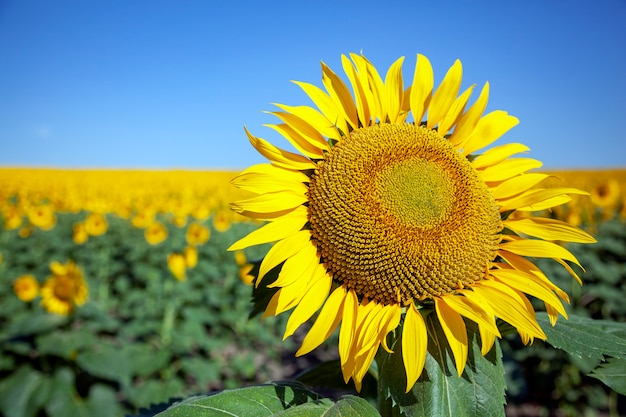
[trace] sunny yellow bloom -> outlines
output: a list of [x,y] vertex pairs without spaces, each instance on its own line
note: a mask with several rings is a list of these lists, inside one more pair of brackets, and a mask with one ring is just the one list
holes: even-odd
[[598,207],[603,208],[614,208],[619,201],[621,194],[619,182],[613,178],[610,178],[597,185],[591,190],[590,197],[593,204]]
[[155,220],[155,213],[150,210],[144,210],[134,215],[131,221],[132,225],[137,228],[145,228],[151,225]]
[[27,274],[19,277],[14,281],[13,288],[15,293],[19,299],[25,302],[29,302],[36,298],[39,294],[39,283],[33,275]]
[[363,55],[342,56],[342,65],[352,89],[322,62],[322,89],[309,83],[296,82],[317,107],[278,105],[274,114],[282,123],[269,126],[286,138],[300,153],[286,152],[245,130],[252,145],[271,163],[251,166],[232,181],[235,186],[258,196],[231,204],[236,213],[269,223],[231,245],[230,250],[240,250],[253,245],[275,242],[262,261],[256,286],[273,267],[283,264],[277,279],[268,286],[278,289],[266,309],[266,317],[292,309],[284,336],[289,335],[320,311],[296,355],[302,355],[318,347],[339,325],[339,352],[344,380],[352,378],[358,390],[380,346],[390,352],[386,336],[403,323],[401,342],[408,391],[420,376],[426,359],[429,326],[440,326],[448,340],[459,376],[463,373],[468,356],[468,336],[463,317],[477,323],[482,340],[482,354],[486,354],[500,335],[495,317],[514,325],[524,342],[546,337],[524,292],[543,301],[553,323],[559,314],[567,316],[561,301],[569,297],[548,279],[527,257],[551,258],[562,264],[575,276],[567,262],[579,264],[572,253],[551,241],[594,243],[592,236],[566,223],[548,218],[508,218],[512,211],[536,212],[565,203],[580,190],[568,188],[543,188],[539,185],[547,175],[527,172],[542,165],[536,159],[512,156],[529,151],[525,145],[514,143],[487,148],[519,121],[500,109],[484,115],[490,88],[487,82],[470,105],[474,84],[461,93],[462,65],[457,59],[436,89],[431,65],[427,58],[418,54],[411,87],[405,88],[401,69],[403,57],[392,64],[384,78]]
[[193,245],[203,245],[209,240],[210,236],[210,230],[205,226],[201,224],[196,222],[192,222],[187,229],[186,236],[186,240],[188,244]]
[[198,261],[198,251],[196,247],[194,246],[189,246],[184,249],[184,250],[183,254],[185,259],[185,263],[187,268],[193,268],[197,265]]
[[214,213],[213,221],[213,225],[215,229],[219,232],[224,232],[228,230],[230,226],[231,222],[230,215],[228,211],[220,209]]
[[183,282],[186,278],[186,260],[184,255],[179,253],[173,253],[168,255],[167,260],[168,267],[176,279]]
[[29,220],[31,224],[43,230],[49,230],[53,228],[56,224],[56,217],[54,209],[52,205],[48,204],[43,204],[32,207],[27,211],[27,215]]
[[162,242],[167,238],[168,234],[167,228],[160,222],[155,221],[145,228],[144,235],[148,243],[152,245],[156,245]]
[[68,261],[65,265],[58,262],[51,262],[50,267],[52,274],[46,281],[41,289],[41,304],[48,312],[61,315],[67,315],[73,312],[76,306],[80,306],[84,304],[88,297],[88,288],[83,276],[81,269],[72,261]]
[[87,233],[91,236],[99,236],[105,233],[108,228],[108,224],[105,216],[99,213],[90,213],[85,220],[85,229]]
[[18,228],[22,225],[23,217],[22,213],[19,208],[13,205],[9,205],[4,208],[2,214],[4,226],[7,230],[13,230]]
[[84,222],[80,222],[73,225],[73,242],[79,245],[84,243],[88,240],[89,236],[87,232],[86,227]]

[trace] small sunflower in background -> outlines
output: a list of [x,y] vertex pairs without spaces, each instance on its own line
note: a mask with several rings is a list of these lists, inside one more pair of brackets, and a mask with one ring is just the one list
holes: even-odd
[[202,245],[206,243],[210,238],[210,230],[205,226],[197,222],[193,222],[189,224],[186,233],[186,240],[188,244],[193,245]]
[[56,224],[56,216],[54,208],[51,204],[40,204],[42,205],[33,206],[27,210],[27,215],[30,223],[35,226],[43,230],[51,230]]
[[172,253],[168,255],[167,260],[168,267],[173,276],[179,281],[183,281],[186,280],[186,271],[187,267],[186,258],[184,254],[178,253]]
[[157,245],[161,243],[167,239],[168,235],[168,231],[165,225],[157,221],[154,221],[146,227],[144,231],[144,235],[148,243],[152,245]]
[[593,204],[597,207],[604,209],[613,209],[618,203],[621,196],[621,192],[619,182],[613,178],[609,178],[598,184],[591,189],[590,197]]
[[51,262],[50,269],[52,274],[46,281],[41,289],[41,303],[45,310],[51,313],[62,315],[67,315],[73,312],[75,307],[83,305],[87,301],[88,295],[88,288],[83,276],[81,269],[71,260],[64,264],[57,262]]
[[229,211],[222,209],[218,209],[214,214],[213,221],[213,225],[216,231],[221,232],[225,232],[230,228],[231,222],[231,217]]
[[19,299],[25,302],[29,302],[36,298],[39,294],[40,290],[40,286],[38,281],[34,276],[30,274],[26,274],[19,277],[15,280],[13,284],[13,288],[14,292]]
[[106,232],[108,228],[108,224],[104,215],[99,213],[90,213],[87,217],[84,222],[85,226],[85,231],[91,236],[98,236],[102,235]]
[[[339,353],[344,381],[353,380],[358,390],[380,346],[390,352],[387,335],[402,325],[401,350],[409,391],[420,376],[426,359],[430,325],[440,326],[448,341],[458,374],[462,375],[468,356],[468,337],[464,317],[478,324],[483,356],[489,352],[499,334],[496,317],[514,326],[525,343],[547,338],[537,321],[527,294],[542,300],[553,324],[566,313],[561,301],[568,301],[568,295],[549,280],[529,258],[551,258],[560,263],[580,282],[568,262],[579,265],[574,255],[552,241],[594,243],[590,234],[561,221],[531,215],[569,201],[569,194],[585,194],[572,188],[542,188],[541,183],[549,175],[529,172],[543,164],[532,158],[512,156],[529,151],[525,144],[511,143],[487,148],[518,123],[518,119],[499,109],[484,115],[490,90],[487,82],[471,105],[475,84],[461,92],[462,65],[457,59],[436,89],[429,59],[418,54],[410,88],[405,88],[402,72],[403,57],[393,63],[383,78],[363,55],[342,56],[342,66],[351,87],[322,62],[322,87],[295,81],[317,107],[276,104],[278,111],[270,112],[281,121],[269,126],[287,139],[299,153],[282,150],[245,130],[253,147],[271,163],[251,166],[233,180],[233,185],[258,196],[231,204],[233,210],[245,216],[268,223],[233,244],[229,250],[241,250],[254,245],[275,242],[262,261],[254,284],[258,287],[271,269],[281,266],[276,280],[266,285],[276,291],[265,309],[265,317],[292,310],[283,336],[288,337],[317,313],[297,355],[307,354],[321,344],[339,327]],[[514,211],[526,212],[527,216],[508,217]]]

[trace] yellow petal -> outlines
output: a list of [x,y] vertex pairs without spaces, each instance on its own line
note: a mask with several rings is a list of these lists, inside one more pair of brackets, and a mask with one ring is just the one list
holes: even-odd
[[468,351],[468,346],[467,331],[461,315],[458,313],[441,298],[435,297],[436,312],[443,330],[453,354],[458,374],[461,377],[466,363]]
[[319,150],[328,150],[329,146],[324,136],[329,137],[337,137],[338,133],[332,123],[324,116],[316,110],[308,106],[289,106],[281,104],[274,104],[285,112],[270,112],[278,117],[299,133],[313,146]]
[[388,112],[387,116],[390,123],[397,123],[403,106],[404,88],[402,74],[402,65],[405,57],[399,57],[390,67],[385,78],[385,92],[386,90],[385,98],[387,103],[386,106]]
[[311,233],[307,229],[293,234],[284,239],[279,241],[272,246],[269,250],[261,263],[259,273],[259,278],[257,281],[257,285],[268,272],[279,264],[299,251],[306,246],[312,245],[311,240]]
[[345,118],[348,124],[354,129],[358,128],[358,122],[357,113],[354,101],[347,86],[343,82],[326,64],[322,62],[322,81],[326,89],[337,105],[341,117]]
[[320,260],[317,254],[317,246],[310,240],[308,245],[306,244],[295,253],[286,259],[281,269],[277,279],[272,283],[268,285],[268,288],[283,287],[288,286],[297,280],[304,279],[307,283],[316,266]]
[[311,144],[310,140],[305,137],[286,123],[281,124],[265,124],[264,126],[271,128],[280,134],[286,139],[301,153],[311,159],[321,159],[323,156],[323,151]]
[[[240,189],[258,194],[275,193],[284,191],[295,192],[303,194],[308,191],[308,187],[301,181],[293,181],[290,176],[279,177],[273,174],[268,174],[254,173],[243,173],[239,175],[231,180],[232,185]],[[283,169],[282,171],[288,171]]]
[[478,150],[486,147],[498,139],[513,127],[517,125],[520,121],[515,117],[510,115],[504,111],[496,110],[482,117],[477,123],[475,127],[472,131],[468,139],[462,145],[463,149],[462,154],[466,156]]
[[385,87],[382,79],[375,66],[363,56],[361,54],[360,60],[365,67],[372,98],[369,104],[374,104],[376,111],[370,108],[370,112],[374,112],[377,118],[381,122],[385,122],[388,110],[386,107],[385,92]]
[[262,175],[273,176],[279,179],[287,179],[291,182],[300,182],[305,183],[309,181],[309,177],[301,171],[297,170],[289,169],[266,163],[261,163],[250,166],[241,172],[238,176],[234,177],[230,182],[234,184],[237,183],[240,176],[252,174],[258,174]]
[[500,244],[500,249],[506,251],[523,256],[542,258],[563,259],[574,263],[582,268],[576,257],[569,251],[563,247],[551,242],[541,240],[527,239],[517,239]]
[[482,324],[488,328],[494,333],[500,336],[500,334],[492,314],[489,313],[482,309],[480,305],[472,302],[469,298],[452,294],[448,294],[441,297],[442,300],[450,307],[458,313],[478,324]]
[[[318,87],[312,84],[295,81],[291,81],[300,87],[309,97],[325,117],[337,128],[346,134],[348,131],[348,126],[345,119],[341,115],[336,103],[331,97]],[[336,140],[340,140],[340,136],[337,131],[336,136],[328,136],[328,137]]]
[[300,193],[287,190],[275,192],[269,192],[252,198],[231,203],[232,210],[241,214],[256,213],[263,215],[269,213],[282,212],[294,209],[308,201],[307,197],[300,189]]
[[[448,112],[440,122],[437,130],[440,136],[445,136],[452,127],[457,121],[460,115],[464,110],[468,100],[472,93],[475,86],[474,84],[467,89],[456,99]],[[451,141],[449,141],[454,145],[457,144]]]
[[571,199],[567,194],[574,194],[585,195],[589,193],[572,188],[565,188],[555,187],[544,189],[532,189],[520,195],[510,199],[504,199],[499,202],[500,210],[503,211],[514,209],[525,211],[538,211],[569,202]]
[[301,356],[312,351],[327,339],[333,332],[341,320],[343,315],[343,307],[346,296],[346,291],[344,287],[340,286],[333,291],[326,301],[313,325],[303,340],[300,349],[296,352],[296,356]]
[[282,239],[301,230],[308,220],[307,217],[307,210],[304,206],[300,206],[288,215],[279,218],[253,231],[244,237],[232,244],[227,250],[232,251],[241,250],[251,246],[277,241]]
[[500,251],[499,256],[507,262],[512,267],[518,270],[523,271],[533,276],[533,279],[537,280],[543,286],[552,290],[563,300],[569,303],[569,298],[566,292],[562,290],[556,285],[552,283],[536,264],[526,259],[519,255],[504,251]]
[[568,242],[589,243],[594,243],[598,241],[586,232],[565,222],[556,219],[532,217],[514,220],[510,219],[503,222],[504,226],[515,232],[548,240],[556,240]]
[[312,281],[303,297],[304,302],[300,302],[291,314],[287,323],[284,335],[283,340],[290,336],[321,307],[328,296],[331,287],[332,279],[328,275],[326,270],[321,264],[317,264],[316,268],[313,270],[311,280]]
[[430,101],[430,99],[434,85],[434,75],[430,62],[425,56],[418,54],[410,95],[410,107],[415,123],[419,125],[422,120]]
[[460,61],[456,60],[452,67],[449,69],[440,85],[434,93],[431,100],[428,113],[427,128],[431,129],[436,126],[449,110],[458,95],[462,78],[462,65]]
[[369,86],[367,82],[367,78],[361,77],[350,60],[346,56],[342,54],[341,58],[344,71],[350,81],[355,97],[357,112],[359,120],[363,126],[369,126],[371,119],[369,106],[367,89],[369,89]]
[[530,158],[514,158],[503,161],[496,165],[491,166],[479,171],[484,182],[496,182],[503,181],[523,173],[529,170],[541,167],[543,162]]
[[339,334],[339,353],[344,381],[347,382],[350,377],[355,364],[354,361],[354,355],[350,354],[353,349],[354,343],[357,336],[357,332],[359,308],[357,296],[353,289],[348,289],[346,293],[343,308],[343,314],[341,326]]
[[529,151],[529,148],[525,145],[517,143],[511,143],[494,147],[484,152],[473,160],[472,164],[475,169],[482,169],[499,163],[513,155],[516,154]]
[[567,314],[564,309],[560,301],[554,293],[550,289],[536,281],[532,275],[515,269],[494,269],[490,271],[490,275],[494,277],[501,282],[522,292],[533,296],[551,305],[561,314],[567,318]]
[[482,115],[485,110],[488,101],[489,91],[489,83],[487,82],[483,87],[479,96],[475,103],[464,113],[459,118],[457,124],[453,133],[449,139],[452,144],[460,148],[464,147],[466,142],[470,139],[475,128],[477,127]]
[[539,173],[525,173],[507,180],[499,184],[495,188],[491,188],[491,192],[495,199],[499,201],[513,197],[525,192],[538,184],[550,175]]
[[389,354],[394,352],[388,347],[387,342],[387,334],[397,328],[400,322],[401,316],[401,308],[399,304],[393,304],[384,307],[384,314],[379,324],[379,335],[383,347]]
[[286,151],[278,148],[261,138],[254,137],[246,128],[244,128],[250,142],[255,149],[274,164],[283,168],[295,170],[301,170],[314,169],[315,165],[311,160],[301,155]]
[[546,337],[536,320],[535,314],[533,310],[525,296],[517,291],[499,282],[492,280],[482,280],[473,287],[474,291],[480,294],[488,300],[496,316],[506,321],[519,330],[521,329],[527,334],[536,337],[546,340]]
[[407,378],[407,382],[406,393],[411,389],[421,374],[425,363],[427,350],[428,338],[425,322],[420,312],[419,313],[412,302],[407,308],[403,329],[402,342],[402,348],[403,362],[406,370]]

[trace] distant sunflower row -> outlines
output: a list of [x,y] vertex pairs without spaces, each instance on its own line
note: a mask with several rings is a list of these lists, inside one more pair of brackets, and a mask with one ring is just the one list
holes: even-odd
[[89,237],[103,235],[108,228],[104,214],[113,214],[129,220],[134,227],[145,229],[146,240],[151,244],[157,244],[167,238],[167,228],[155,218],[164,214],[168,221],[178,227],[185,227],[191,219],[204,220],[212,215],[214,228],[218,231],[226,231],[232,222],[245,219],[227,208],[229,202],[242,197],[242,192],[229,186],[229,181],[236,173],[215,171],[147,171],[125,170],[67,170],[0,168],[0,211],[4,228],[11,230],[19,229],[20,236],[27,237],[34,228],[49,230],[56,226],[56,213],[67,213],[88,212],[85,221],[75,224],[73,238],[76,244],[84,243]]

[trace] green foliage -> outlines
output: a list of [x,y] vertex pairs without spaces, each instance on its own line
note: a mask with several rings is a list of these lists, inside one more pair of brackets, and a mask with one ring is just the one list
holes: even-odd
[[[595,415],[600,411],[617,414],[626,412],[626,398],[615,393],[624,394],[623,386],[624,362],[623,358],[626,351],[626,266],[626,225],[617,219],[598,224],[598,229],[591,231],[599,242],[592,245],[569,244],[568,249],[573,252],[587,271],[577,270],[584,283],[581,287],[558,263],[548,260],[536,260],[547,276],[570,295],[571,303],[566,306],[570,320],[559,318],[555,328],[551,326],[545,313],[538,313],[537,317],[548,338],[547,344],[537,341],[532,346],[523,346],[517,336],[506,337],[502,342],[507,381],[507,401],[510,408],[531,402],[537,404],[546,416],[557,411],[564,416]],[[543,303],[533,301],[539,311],[544,309]]]
[[[167,267],[167,254],[181,252],[186,248],[185,227],[179,228],[170,223],[165,215],[158,219],[168,227],[168,239],[154,247],[146,241],[143,229],[133,228],[129,220],[107,214],[108,230],[103,236],[92,236],[82,245],[75,244],[72,239],[72,225],[85,219],[85,213],[57,214],[57,226],[48,232],[33,228],[29,237],[21,238],[17,231],[0,229],[0,367],[0,416],[121,416],[172,398],[262,382],[284,376],[281,370],[280,355],[286,349],[294,349],[290,341],[282,342],[283,319],[249,320],[251,289],[239,280],[239,266],[227,247],[257,226],[240,223],[221,233],[213,229],[210,241],[198,248],[198,265],[187,270],[187,280],[177,281]],[[28,303],[19,300],[13,290],[13,281],[22,274],[33,274],[42,285],[50,274],[49,262],[73,260],[82,269],[89,288],[89,301],[68,317],[47,313],[40,304],[40,297]],[[249,258],[260,257],[262,248],[247,252]],[[208,219],[204,224],[211,228],[212,219]]]
[[471,334],[467,365],[461,378],[457,373],[448,342],[434,314],[429,314],[427,318],[429,345],[424,371],[412,389],[406,394],[406,379],[402,361],[401,338],[394,344],[394,354],[390,355],[384,351],[379,351],[377,359],[379,366],[379,384],[382,384],[382,393],[391,400],[391,404],[404,416],[447,416],[462,417],[469,416],[484,417],[504,415],[505,390],[504,371],[498,342],[486,356],[482,356],[475,326],[468,325]]
[[361,398],[353,396],[346,396],[335,402],[325,398],[309,390],[303,385],[293,382],[282,382],[223,391],[212,395],[192,397],[184,400],[173,405],[163,412],[155,415],[159,417],[204,417],[224,415],[240,417],[297,417],[373,417],[381,415],[369,403]]

